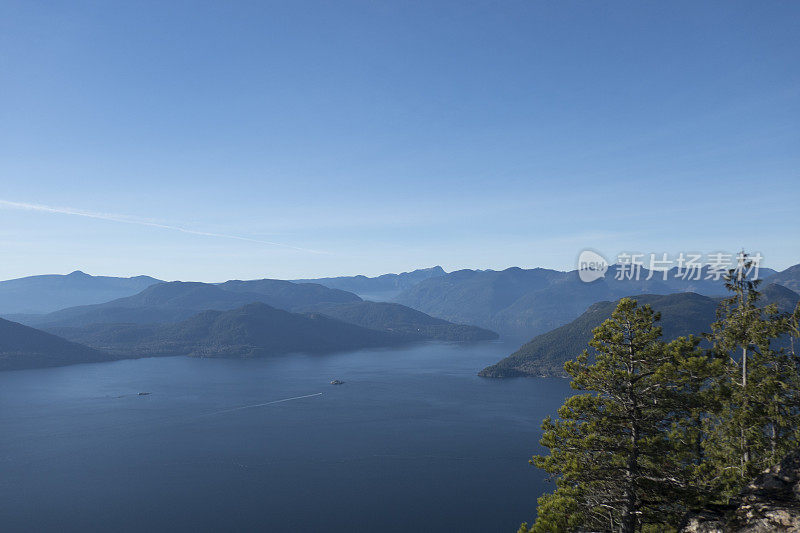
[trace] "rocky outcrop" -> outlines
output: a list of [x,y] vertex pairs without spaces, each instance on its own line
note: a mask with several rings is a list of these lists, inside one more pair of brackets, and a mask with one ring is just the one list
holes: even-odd
[[729,505],[705,509],[688,517],[687,522],[681,533],[751,533],[800,532],[800,449],[782,459],[780,463],[756,477]]

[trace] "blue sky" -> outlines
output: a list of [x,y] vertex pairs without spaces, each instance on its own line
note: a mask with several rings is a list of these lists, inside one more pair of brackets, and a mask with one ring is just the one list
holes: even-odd
[[361,273],[372,275],[441,264],[445,269],[527,267],[573,268],[578,252],[587,246],[607,253],[760,250],[768,266],[780,269],[800,262],[797,215],[800,193],[800,6],[794,2],[118,2],[5,2],[0,7],[0,278],[78,270],[107,275],[149,274],[165,279],[289,278]]

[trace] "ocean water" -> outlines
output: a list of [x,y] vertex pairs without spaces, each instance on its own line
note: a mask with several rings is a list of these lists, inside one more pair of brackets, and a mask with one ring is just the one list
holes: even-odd
[[[562,379],[525,379],[495,380],[476,377],[476,372],[517,348],[497,342],[469,344],[434,343],[389,350],[371,350],[321,356],[291,355],[259,360],[226,360],[171,357],[0,373],[0,529],[4,531],[257,531],[330,533],[349,532],[514,532],[521,521],[533,519],[537,496],[554,487],[526,459],[539,450],[540,419],[556,410],[571,390]],[[330,385],[332,379],[345,381],[344,385]]]

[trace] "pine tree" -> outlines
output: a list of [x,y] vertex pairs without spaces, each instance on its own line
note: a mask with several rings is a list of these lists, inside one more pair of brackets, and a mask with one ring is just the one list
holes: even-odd
[[700,388],[699,382],[707,376],[707,359],[697,348],[697,339],[679,339],[669,344],[660,341],[661,329],[655,323],[661,318],[648,306],[639,307],[634,299],[621,299],[610,319],[594,330],[594,337],[590,344],[596,352],[592,363],[587,350],[574,361],[566,363],[565,369],[572,377],[572,388],[588,392],[568,398],[558,412],[558,419],[545,418],[541,444],[549,449],[549,455],[533,457],[530,462],[556,478],[557,490],[540,498],[537,519],[529,530],[525,525],[520,531],[544,532],[584,530],[634,533],[644,525],[676,522],[692,498],[689,494],[699,458],[696,430],[687,420],[701,407],[686,400]]
[[757,289],[760,281],[746,276],[751,264],[745,255],[743,263],[739,268],[730,270],[725,277],[726,285],[733,295],[721,302],[709,339],[713,344],[713,354],[726,364],[724,371],[714,383],[713,391],[720,406],[719,411],[711,412],[706,452],[711,460],[711,479],[722,499],[731,496],[760,471],[774,464],[798,442],[798,428],[800,424],[800,372],[792,354],[773,347],[774,341],[790,330],[790,318],[780,315],[774,305],[759,307],[760,294]]
[[[794,339],[800,336],[800,303],[792,314],[781,314],[774,305],[759,307],[758,281],[747,277],[752,265],[744,253],[739,268],[729,271],[724,280],[732,295],[720,303],[711,334],[706,335],[712,349],[700,350],[698,338],[679,338],[667,344],[660,340],[659,316],[647,306],[638,307],[634,300],[622,299],[611,318],[593,331],[594,359],[587,351],[565,366],[574,388],[586,392],[568,399],[558,412],[558,418],[544,420],[541,444],[549,449],[549,455],[532,457],[531,463],[547,471],[556,481],[556,490],[539,498],[538,516],[533,526],[521,525],[519,533],[571,531],[668,531],[688,508],[726,500],[763,469],[774,464],[800,442],[800,361]],[[774,345],[789,337],[788,350]]]
[[707,351],[698,348],[700,340],[691,335],[689,338],[677,338],[666,346],[672,353],[672,361],[661,374],[661,379],[672,393],[669,417],[672,425],[669,436],[670,452],[681,469],[682,478],[685,483],[680,492],[678,506],[682,509],[689,507],[701,507],[713,501],[713,487],[709,481],[706,446],[709,412],[719,412],[722,408],[717,394],[710,384],[719,379],[725,372],[724,362]]

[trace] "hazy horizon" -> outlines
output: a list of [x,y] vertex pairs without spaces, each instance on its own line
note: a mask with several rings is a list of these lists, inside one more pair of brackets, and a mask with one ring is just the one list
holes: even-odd
[[[511,268],[533,269],[540,268],[563,272],[577,271],[574,264],[571,268],[557,268],[543,267],[535,265],[529,266],[510,265],[505,267],[497,268],[464,267],[460,268],[447,268],[442,265],[432,265],[404,270],[400,270],[370,274],[366,274],[359,272],[328,275],[324,274],[314,276],[275,278],[270,279],[295,280],[346,277],[352,277],[361,275],[372,278],[388,274],[399,274],[438,267],[442,267],[447,274],[461,270],[490,271],[501,271]],[[222,283],[226,281],[246,278],[202,279],[179,278],[169,279],[146,273],[130,274],[100,273],[90,272],[80,268],[77,268],[67,272],[43,272],[23,275],[11,278],[1,278],[0,282],[27,277],[46,275],[68,275],[78,271],[91,276],[126,278],[140,276],[147,276],[169,282],[174,281],[212,283]],[[767,268],[780,272],[799,263],[795,263],[782,268],[775,268],[763,263],[760,268]],[[257,276],[249,279],[260,279],[269,278],[269,276]],[[646,263],[642,268],[647,269]]]

